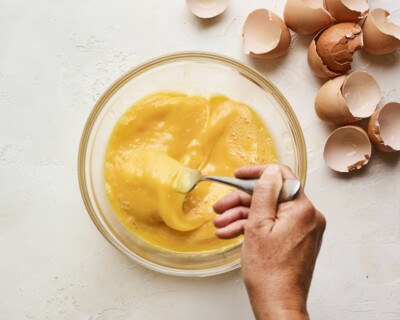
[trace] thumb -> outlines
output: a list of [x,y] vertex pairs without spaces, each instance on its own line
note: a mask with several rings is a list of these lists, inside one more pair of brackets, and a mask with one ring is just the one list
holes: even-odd
[[279,194],[282,187],[282,174],[279,165],[273,164],[268,166],[261,176],[255,188],[252,196],[252,200],[248,220],[255,219],[262,217],[264,219],[268,219],[274,221],[276,217],[278,201]]

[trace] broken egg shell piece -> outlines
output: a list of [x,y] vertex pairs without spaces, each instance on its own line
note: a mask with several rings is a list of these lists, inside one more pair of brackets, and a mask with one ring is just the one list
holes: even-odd
[[187,0],[187,4],[191,12],[195,15],[200,18],[206,19],[215,17],[219,15],[225,11],[228,6],[229,2],[229,0]]
[[349,110],[353,116],[359,119],[367,118],[371,116],[375,110],[381,99],[381,91],[379,86],[375,79],[368,73],[363,71],[356,71],[346,76],[345,80],[341,89],[341,93],[345,100]]
[[276,58],[285,54],[289,48],[291,40],[290,32],[283,20],[271,11],[264,9],[259,9],[250,13],[245,22],[243,28],[243,40],[244,52],[255,58],[269,59]]
[[315,101],[315,109],[318,116],[321,120],[327,123],[337,125],[343,125],[355,122],[371,116],[379,103],[381,98],[381,92],[379,86],[373,77],[369,73],[361,71],[357,71],[345,76],[341,76],[325,83],[318,92]]
[[361,27],[358,24],[350,22],[345,22],[343,23],[335,24],[323,30],[316,38],[316,46],[317,52],[326,67],[331,71],[342,74],[351,69],[351,65],[353,54],[363,46],[362,31]]
[[333,22],[333,19],[329,12],[325,9],[324,4],[324,0],[288,0],[285,5],[284,12],[284,19],[286,24],[290,29],[299,34],[304,35],[310,35],[316,33],[327,26]]
[[362,27],[364,35],[364,45],[363,49],[372,54],[381,55],[388,54],[400,49],[400,25],[394,23],[389,21],[390,16],[389,12],[383,9],[378,8],[371,11],[365,20]]
[[318,55],[317,50],[315,39],[311,41],[311,43],[308,50],[307,60],[309,65],[311,69],[315,75],[321,78],[332,78],[336,77],[340,75],[340,73],[334,72],[328,69],[324,64],[320,56]]
[[367,0],[325,0],[325,4],[327,9],[333,17],[337,22],[355,22],[365,17],[368,13],[369,9],[369,5]]
[[347,124],[358,121],[360,119],[355,118],[350,112],[345,100],[341,92],[341,89],[346,78],[346,76],[341,76],[327,82],[321,87],[316,96],[315,103],[315,110],[318,117],[323,121],[329,124],[338,125],[342,125]]
[[345,126],[337,129],[331,133],[325,145],[324,152],[324,159],[327,165],[332,169],[339,172],[348,172],[359,169],[368,163],[371,155],[371,143],[366,132],[361,128],[354,126]]
[[393,152],[400,151],[400,103],[391,102],[376,110],[372,116],[369,122],[368,127],[368,134],[372,142],[378,150],[386,152]]

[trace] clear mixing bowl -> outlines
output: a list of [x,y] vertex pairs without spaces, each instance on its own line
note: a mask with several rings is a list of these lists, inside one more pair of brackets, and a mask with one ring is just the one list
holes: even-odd
[[152,93],[163,91],[179,91],[187,94],[208,97],[219,94],[244,103],[251,107],[257,112],[268,128],[276,146],[279,162],[290,166],[304,186],[306,174],[306,148],[301,128],[295,115],[288,102],[275,86],[254,70],[230,58],[210,53],[198,52],[183,52],[160,57],[143,64],[126,73],[108,88],[95,105],[88,119],[82,135],[79,151],[78,169],[80,188],[84,203],[90,216],[98,229],[110,243],[134,261],[150,269],[167,274],[182,276],[209,276],[229,271],[239,267],[241,244],[221,251],[208,253],[176,253],[153,246],[144,241],[126,228],[113,211],[105,192],[104,165],[106,150],[111,133],[117,121],[135,102]]

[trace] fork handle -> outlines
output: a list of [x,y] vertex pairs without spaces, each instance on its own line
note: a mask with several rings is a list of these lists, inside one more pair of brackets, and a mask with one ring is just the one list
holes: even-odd
[[[259,179],[241,179],[228,177],[212,176],[205,176],[201,179],[216,182],[234,187],[247,193],[252,194],[257,183]],[[283,179],[282,189],[281,189],[278,200],[280,202],[284,202],[289,201],[296,198],[301,188],[301,184],[299,180],[290,178],[288,179]]]

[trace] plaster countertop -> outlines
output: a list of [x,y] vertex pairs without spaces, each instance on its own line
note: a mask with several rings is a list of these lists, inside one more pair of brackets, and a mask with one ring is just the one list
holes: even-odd
[[[284,1],[233,1],[223,15],[211,21],[200,21],[189,12],[184,1],[95,1],[5,0],[0,3],[0,251],[0,319],[253,319],[239,270],[215,277],[194,279],[172,277],[149,271],[134,263],[112,247],[99,233],[87,214],[80,195],[77,177],[77,154],[81,132],[94,103],[112,82],[129,69],[149,59],[167,53],[190,50],[211,51],[233,57],[256,69],[276,84],[290,102],[298,117],[303,129],[308,149],[308,173],[306,190],[313,202],[327,216],[328,224],[310,295],[309,306],[312,319],[387,320],[400,320],[400,155],[374,152],[369,166],[348,176],[333,173],[323,162],[322,152],[327,136],[332,130],[316,117],[313,106],[315,94],[322,83],[311,74],[306,62],[306,51],[311,38],[294,35],[289,53],[281,58],[269,61],[254,61],[242,53],[241,28],[248,13],[257,8],[266,7],[282,15]],[[358,52],[354,58],[354,70],[367,70],[378,80],[383,93],[382,102],[400,101],[400,52],[378,58],[363,52]],[[370,0],[371,5],[399,9],[399,1]]]

